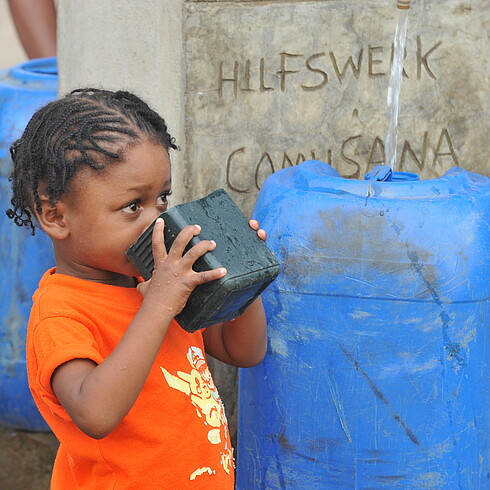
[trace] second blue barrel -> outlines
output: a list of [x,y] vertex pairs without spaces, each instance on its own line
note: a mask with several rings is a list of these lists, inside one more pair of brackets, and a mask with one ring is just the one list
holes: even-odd
[[490,488],[490,178],[456,168],[433,180],[410,180],[395,172],[393,181],[342,179],[331,166],[314,160],[275,173],[263,184],[254,214],[268,234],[268,244],[281,264],[281,274],[262,295],[268,319],[268,353],[260,366],[240,371],[237,464],[237,486],[239,490],[268,489],[481,489]]
[[22,133],[30,118],[37,109],[56,98],[58,85],[56,58],[42,58],[28,61],[5,70],[0,71],[0,424],[27,430],[48,430],[33,401],[28,387],[25,360],[25,339],[27,323],[32,302],[31,298],[44,271],[54,265],[54,256],[50,240],[40,229],[33,238],[27,228],[19,228],[4,214],[10,206],[11,188],[8,179],[12,164],[8,148]]

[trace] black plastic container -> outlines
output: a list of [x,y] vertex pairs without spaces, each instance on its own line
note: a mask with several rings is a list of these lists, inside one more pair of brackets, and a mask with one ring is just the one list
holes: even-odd
[[[172,207],[161,215],[165,222],[164,238],[167,252],[180,231],[187,225],[198,224],[202,229],[200,235],[192,239],[188,248],[205,239],[217,242],[215,250],[208,252],[196,261],[194,270],[201,271],[224,267],[229,271],[223,278],[198,286],[190,296],[184,309],[176,318],[181,327],[190,332],[224,321],[230,320],[241,314],[279,274],[279,264],[266,245],[249,225],[247,220],[224,189],[218,189],[202,199]],[[127,251],[126,255],[135,265],[146,280],[150,278],[154,267],[152,251],[152,224]]]

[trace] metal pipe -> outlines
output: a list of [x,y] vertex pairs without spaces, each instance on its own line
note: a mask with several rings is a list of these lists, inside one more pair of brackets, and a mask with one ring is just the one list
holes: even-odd
[[410,8],[410,1],[412,0],[397,0],[397,8],[399,9],[406,10]]

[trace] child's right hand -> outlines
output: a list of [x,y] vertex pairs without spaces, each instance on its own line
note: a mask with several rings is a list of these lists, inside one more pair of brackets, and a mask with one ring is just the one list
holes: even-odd
[[200,235],[201,227],[197,225],[188,225],[179,233],[167,254],[164,239],[164,222],[162,218],[157,218],[152,234],[152,249],[154,260],[154,270],[152,276],[149,280],[139,284],[137,288],[144,298],[144,303],[151,302],[151,307],[161,310],[164,315],[175,316],[181,312],[193,290],[199,285],[221,278],[227,273],[226,269],[221,268],[200,272],[193,271],[193,266],[197,259],[216,247],[216,242],[208,240],[202,240],[184,253],[186,247],[194,236]]

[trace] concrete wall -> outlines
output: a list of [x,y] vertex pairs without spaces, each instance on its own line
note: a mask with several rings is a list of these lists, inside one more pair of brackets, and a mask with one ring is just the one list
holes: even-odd
[[[144,99],[166,119],[170,132],[185,149],[184,112],[184,91],[185,83],[182,20],[183,0],[167,0],[159,2],[152,0],[142,0],[135,2],[130,0],[112,1],[86,0],[82,2],[67,0],[58,3],[57,13],[58,21],[58,56],[60,93],[65,93],[74,88],[91,86],[132,91]],[[174,203],[183,201],[183,153],[172,154],[173,171],[173,195]]]
[[[184,151],[176,159],[174,181],[176,201],[200,197],[216,187],[225,186],[246,213],[250,212],[261,183],[273,171],[312,157],[331,163],[345,177],[362,178],[365,172],[384,160],[383,142],[387,132],[386,100],[397,11],[394,0],[254,1],[153,1],[105,0],[66,1],[59,4],[60,40],[60,84],[62,91],[85,84],[132,88],[153,103],[168,120]],[[397,170],[416,172],[424,178],[438,177],[455,165],[488,175],[488,150],[484,142],[489,129],[489,100],[488,25],[490,21],[490,0],[470,2],[459,0],[413,0],[409,15],[405,67],[400,106]]]
[[[388,127],[386,104],[393,41],[398,11],[393,0],[333,0],[302,2],[187,2],[185,15],[186,97],[186,161],[188,166],[185,185],[192,198],[219,182],[226,186],[247,210],[265,178],[273,171],[312,157],[332,164],[345,177],[361,178],[373,165],[384,162],[383,143]],[[395,169],[419,173],[424,178],[438,177],[453,166],[462,166],[480,173],[489,173],[488,148],[482,143],[489,128],[490,105],[489,101],[488,24],[490,20],[489,1],[467,2],[456,0],[414,1],[409,14],[406,53],[400,108],[398,157]],[[201,172],[206,165],[213,165],[215,172]]]

